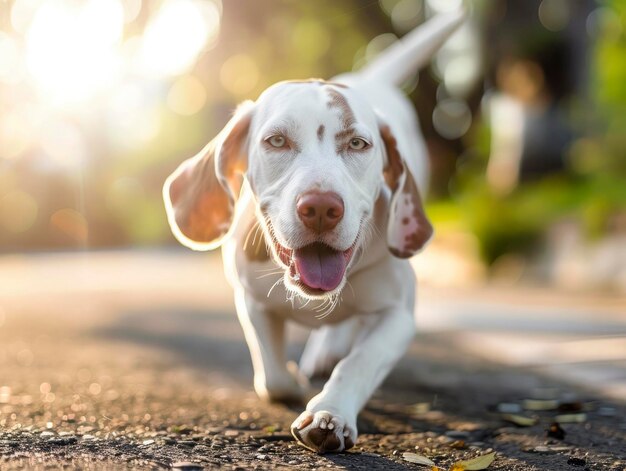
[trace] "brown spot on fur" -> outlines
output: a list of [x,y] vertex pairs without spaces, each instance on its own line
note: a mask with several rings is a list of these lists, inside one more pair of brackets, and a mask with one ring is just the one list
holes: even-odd
[[352,127],[345,129],[335,134],[335,139],[338,141],[343,141],[349,137],[350,137],[356,132],[355,131]]
[[317,131],[317,136],[319,141],[322,141],[324,134],[325,130],[325,126],[324,125],[320,125]]
[[348,129],[355,123],[355,119],[353,111],[349,105],[347,100],[343,94],[336,90],[332,88],[328,88],[328,93],[330,97],[330,100],[327,105],[330,109],[334,108],[338,108],[340,110],[342,122],[342,129]]
[[270,260],[270,254],[268,251],[265,241],[265,237],[262,230],[259,225],[258,221],[254,220],[251,224],[247,232],[246,238],[243,242],[243,251],[249,261],[258,262],[264,262]]
[[336,150],[339,154],[346,146],[346,141],[350,138],[355,134],[355,130],[351,127],[335,134],[335,138]]
[[284,83],[291,83],[295,84],[306,83],[313,83],[321,85],[330,85],[336,87],[345,89],[349,88],[347,85],[340,83],[328,81],[320,78],[309,78],[311,79],[295,80],[288,80]]

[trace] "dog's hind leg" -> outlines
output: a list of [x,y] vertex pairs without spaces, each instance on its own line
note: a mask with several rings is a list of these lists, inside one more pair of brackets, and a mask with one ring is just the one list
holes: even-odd
[[309,336],[299,363],[300,372],[309,378],[320,377],[328,377],[338,362],[347,355],[352,347],[360,327],[360,323],[358,317],[352,317],[340,323],[332,325],[325,325],[312,331]]
[[244,331],[245,338],[249,348],[254,371],[254,388],[260,398],[271,401],[288,402],[300,402],[303,398],[307,383],[306,378],[288,368],[285,358],[285,319],[274,314],[266,309],[265,305],[248,296],[243,289],[236,289],[235,301],[237,314]]

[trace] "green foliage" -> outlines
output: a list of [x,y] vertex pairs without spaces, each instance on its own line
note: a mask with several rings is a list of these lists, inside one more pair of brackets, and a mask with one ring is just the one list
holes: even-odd
[[[589,98],[574,98],[570,104],[570,122],[579,138],[574,141],[567,155],[567,168],[562,174],[543,178],[537,181],[522,183],[509,194],[500,196],[487,185],[485,175],[489,152],[489,127],[480,122],[467,141],[473,158],[460,161],[454,181],[456,190],[454,199],[442,206],[457,205],[459,217],[465,229],[474,233],[479,241],[481,254],[486,262],[491,263],[502,255],[512,252],[522,254],[532,251],[555,222],[566,219],[577,222],[588,239],[601,237],[607,233],[612,219],[626,210],[626,85],[626,3],[622,0],[606,0],[603,4],[598,17],[598,30],[591,53],[592,68]],[[453,211],[434,210],[436,217]]]
[[605,233],[608,221],[612,215],[626,207],[626,193],[623,180],[615,176],[610,176],[581,178],[561,175],[522,185],[510,194],[504,196],[496,194],[483,184],[469,186],[460,195],[457,202],[459,209],[458,213],[466,228],[476,235],[480,243],[481,254],[486,262],[491,263],[506,253],[528,254],[546,233],[552,223],[558,220],[569,219],[579,221],[589,238],[598,237]]

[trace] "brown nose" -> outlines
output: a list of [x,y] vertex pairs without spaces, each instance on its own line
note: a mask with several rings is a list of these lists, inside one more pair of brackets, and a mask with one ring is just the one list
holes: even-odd
[[296,202],[296,207],[298,215],[305,226],[319,233],[331,230],[336,227],[343,217],[344,211],[344,206],[343,201],[340,196],[332,192],[309,191],[299,196]]

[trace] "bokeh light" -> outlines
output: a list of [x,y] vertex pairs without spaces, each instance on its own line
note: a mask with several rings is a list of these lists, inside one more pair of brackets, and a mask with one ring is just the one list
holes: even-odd
[[67,120],[57,119],[53,119],[43,126],[41,138],[41,146],[46,154],[45,162],[48,167],[69,171],[78,169],[87,164],[88,150],[82,133],[78,126]]
[[119,149],[134,149],[145,145],[155,139],[161,128],[162,117],[158,110],[158,103],[160,91],[160,87],[153,83],[144,83],[140,81],[129,81],[118,87],[110,94],[108,102],[104,108],[104,119],[107,126],[108,137],[112,146]]
[[302,19],[296,23],[293,32],[292,43],[294,48],[303,53],[303,61],[314,62],[323,57],[328,51],[331,46],[331,41],[328,32],[322,23],[308,19]]
[[455,99],[445,99],[438,103],[433,112],[433,124],[438,133],[442,136],[448,139],[456,139],[461,137],[469,130],[472,120],[472,116],[471,111],[468,106],[463,100]]
[[65,106],[83,102],[112,83],[120,72],[119,58],[115,52],[121,38],[123,29],[123,9],[119,0],[90,0],[78,3],[67,0],[50,0],[43,3],[35,12],[26,34],[26,60],[28,68],[40,91],[42,97],[56,105]]
[[623,32],[624,28],[624,24],[614,9],[605,7],[598,7],[589,14],[586,21],[586,30],[590,37],[595,38],[601,34],[613,40],[617,40]]
[[203,84],[198,78],[192,75],[186,75],[176,80],[172,85],[167,96],[167,104],[172,111],[184,116],[190,116],[200,111],[206,103],[207,94]]
[[11,114],[0,115],[0,141],[2,145],[0,148],[0,159],[12,159],[21,155],[31,145],[33,136],[32,122],[25,116],[23,112],[18,112]]
[[37,202],[33,196],[23,191],[15,189],[7,192],[0,196],[0,225],[9,232],[18,234],[25,232],[33,226],[38,214],[38,206]]
[[544,27],[550,31],[554,31],[554,32],[562,30],[567,26],[570,16],[569,4],[567,0],[542,0],[538,10],[538,16],[541,23]]
[[393,8],[391,11],[390,17],[395,30],[402,33],[410,31],[420,23],[423,13],[423,0],[400,0]]
[[142,5],[142,0],[123,0],[122,5],[124,12],[124,22],[128,24],[136,20],[138,16],[141,11]]
[[70,239],[79,245],[83,245],[87,242],[89,233],[87,220],[85,218],[83,214],[72,208],[65,208],[54,212],[50,218],[50,227],[55,231],[57,231]]
[[431,12],[436,13],[443,13],[457,10],[463,7],[463,0],[426,0],[427,5]]
[[200,0],[166,0],[155,15],[150,19],[142,39],[141,60],[145,72],[156,77],[177,75],[185,72],[193,65],[204,48],[212,46],[217,37],[219,29],[219,11],[214,3]]
[[20,52],[18,42],[12,37],[7,34],[0,31],[0,81],[9,84],[13,84],[17,83],[23,78],[22,63],[20,59]]
[[220,70],[220,80],[223,87],[237,97],[243,96],[251,91],[257,85],[259,78],[259,71],[257,66],[252,58],[245,54],[236,54],[227,59],[222,66]]

